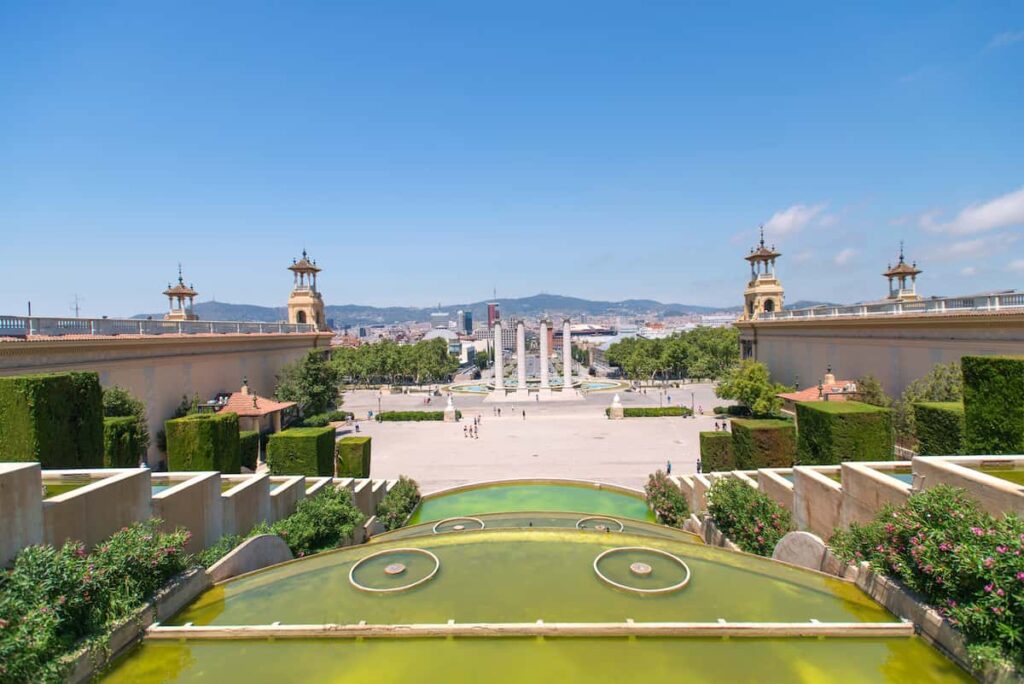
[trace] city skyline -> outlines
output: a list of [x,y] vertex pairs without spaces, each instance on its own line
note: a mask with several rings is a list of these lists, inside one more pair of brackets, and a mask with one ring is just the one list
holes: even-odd
[[740,305],[747,274],[743,260],[761,224],[780,251],[779,273],[789,301],[808,299],[848,303],[885,296],[883,272],[905,239],[907,256],[921,266],[920,293],[949,296],[1015,287],[1024,273],[1024,260],[1015,255],[1024,229],[1024,140],[1018,132],[1024,102],[1024,8],[923,3],[849,7],[650,7],[626,14],[613,5],[482,7],[466,4],[418,6],[213,8],[200,5],[84,7],[65,2],[58,13],[32,3],[0,7],[0,229],[5,237],[5,277],[0,284],[0,313],[23,314],[30,299],[39,315],[68,315],[76,294],[83,317],[160,311],[161,293],[180,263],[203,300],[276,306],[288,297],[287,264],[306,247],[324,269],[319,286],[329,302],[426,307],[444,301],[524,296],[545,290],[610,301],[627,297],[719,307]]

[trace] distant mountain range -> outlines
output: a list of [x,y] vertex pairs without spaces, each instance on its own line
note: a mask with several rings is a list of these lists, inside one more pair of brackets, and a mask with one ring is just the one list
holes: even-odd
[[[634,299],[612,302],[546,294],[519,298],[497,298],[502,317],[513,315],[534,317],[544,314],[556,315],[563,314],[575,315],[584,314],[596,316],[611,315],[628,317],[646,315],[666,316],[741,311],[741,306],[722,308],[672,303],[662,303],[654,300]],[[377,307],[349,304],[345,305],[327,305],[325,309],[326,317],[333,320],[336,326],[382,324],[413,321],[425,323],[437,308],[397,307]],[[195,310],[201,319],[227,321],[279,321],[287,319],[286,306],[272,307],[211,301],[196,303]],[[440,310],[448,312],[453,318],[458,310],[470,310],[475,321],[486,320],[487,300],[471,303],[443,305]],[[163,317],[159,314],[137,314],[134,318]]]

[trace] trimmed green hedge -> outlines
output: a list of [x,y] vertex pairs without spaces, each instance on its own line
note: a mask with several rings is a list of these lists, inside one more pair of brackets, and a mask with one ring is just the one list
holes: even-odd
[[[375,418],[378,422],[401,421],[417,422],[430,421],[443,421],[444,417],[444,411],[387,411],[376,414]],[[462,415],[461,411],[456,410],[456,418],[461,419]]]
[[732,405],[728,406],[719,406],[713,407],[712,412],[716,415],[726,415],[736,417],[748,417],[752,415],[751,411],[748,407],[740,405]]
[[918,454],[923,455],[953,455],[964,454],[964,432],[965,416],[964,405],[959,402],[918,402],[913,404],[916,436],[918,443]]
[[273,475],[334,476],[335,427],[323,427],[293,428],[271,435],[267,447],[267,463]]
[[795,458],[797,437],[793,421],[773,419],[733,419],[732,424],[732,449],[736,469],[743,470],[792,466]]
[[325,413],[315,414],[305,417],[301,422],[300,427],[323,427],[328,425],[332,422],[337,422],[344,421],[354,418],[353,412],[338,410],[334,410]]
[[338,442],[336,456],[338,477],[349,477],[366,478],[370,476],[372,442],[370,437],[360,436],[348,436],[343,438]]
[[104,435],[101,387],[96,373],[72,372],[0,377],[0,461],[40,461],[43,468],[97,468],[103,465]]
[[797,463],[803,465],[832,465],[847,461],[884,461],[893,459],[893,434],[891,410],[854,401],[836,402],[825,401],[821,402],[800,402],[796,403],[798,431]]
[[239,436],[240,465],[246,467],[255,472],[258,464],[259,445],[261,436],[259,431],[240,431]]
[[964,386],[965,425],[965,448],[967,454],[1024,454],[1024,357],[992,356],[965,356],[961,358]]
[[702,472],[730,471],[737,469],[733,451],[732,433],[725,431],[707,431],[699,433],[700,439],[700,446],[701,468]]
[[638,408],[624,408],[624,417],[664,417],[668,416],[673,417],[688,416],[692,414],[691,409],[684,407],[675,406],[671,407],[663,407],[657,408],[653,407],[647,408],[642,407]]
[[226,474],[240,474],[240,457],[238,415],[230,413],[200,413],[166,421],[165,426],[169,471],[219,471]]
[[133,416],[103,418],[103,466],[113,468],[136,468],[139,464],[142,450],[137,419]]

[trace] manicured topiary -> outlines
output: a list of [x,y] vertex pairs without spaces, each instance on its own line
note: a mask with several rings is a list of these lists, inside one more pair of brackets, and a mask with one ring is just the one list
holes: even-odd
[[139,465],[142,450],[137,418],[131,416],[103,418],[103,466],[114,468],[133,468]]
[[273,475],[334,476],[335,429],[330,426],[318,428],[293,428],[271,435],[267,445],[267,463]]
[[792,421],[775,419],[734,419],[731,424],[732,432],[732,449],[736,469],[742,470],[792,466],[796,453],[796,430]]
[[965,425],[965,451],[970,454],[1024,454],[1024,357],[966,356],[961,359],[964,385]]
[[236,413],[201,413],[166,421],[165,426],[169,470],[174,471],[218,471],[228,474],[240,473],[240,459],[238,417]]
[[347,436],[338,441],[336,458],[337,462],[337,477],[349,477],[366,478],[370,476],[371,460],[371,449],[372,443],[370,437]]
[[701,468],[703,472],[729,471],[737,469],[733,451],[732,433],[726,431],[700,432],[700,446]]
[[43,468],[98,468],[103,464],[103,428],[102,393],[97,373],[72,372],[62,373],[0,377],[0,461],[40,461]]
[[[376,414],[376,420],[379,422],[409,422],[440,421],[444,421],[444,411],[387,411]],[[462,415],[461,411],[456,410],[456,418],[461,419]]]
[[240,465],[254,471],[256,470],[258,458],[260,441],[260,433],[257,431],[240,431],[239,437]]
[[880,461],[893,459],[892,411],[888,409],[851,401],[841,402],[797,402],[798,443],[797,448],[797,463],[804,465],[832,465],[847,461]]
[[624,418],[639,417],[685,417],[691,415],[692,411],[689,408],[676,406],[670,407],[644,407],[624,408]]
[[964,453],[964,429],[965,415],[963,403],[957,402],[919,402],[914,404],[916,438],[918,442],[918,454],[923,455],[955,455]]

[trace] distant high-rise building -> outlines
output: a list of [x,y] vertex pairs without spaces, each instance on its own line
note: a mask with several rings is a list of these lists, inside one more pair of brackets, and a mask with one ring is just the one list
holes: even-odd
[[500,320],[500,315],[499,304],[496,302],[487,303],[488,321],[488,330],[492,330],[495,322]]
[[438,311],[430,314],[431,327],[437,329],[448,329],[449,315],[447,312]]
[[457,323],[457,328],[458,332],[466,334],[472,334],[473,330],[473,321],[472,312],[469,310],[459,310],[456,317]]

